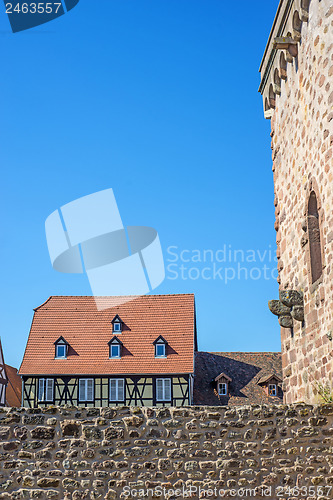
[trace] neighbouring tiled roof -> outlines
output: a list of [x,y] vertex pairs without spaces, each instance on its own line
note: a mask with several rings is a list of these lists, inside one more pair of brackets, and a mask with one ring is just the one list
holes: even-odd
[[22,383],[21,378],[18,374],[18,370],[11,366],[5,364],[6,373],[8,380],[6,391],[6,406],[11,407],[21,407],[21,399]]
[[[52,296],[35,311],[23,360],[19,371],[20,375],[57,375],[148,374],[180,374],[193,373],[195,337],[195,307],[193,294],[180,294],[176,295],[149,295],[137,297],[120,305],[99,311],[92,296]],[[109,348],[108,343],[114,335],[112,331],[112,321],[117,313],[124,323],[122,333],[116,332],[123,344],[122,359],[109,359]],[[62,335],[70,345],[67,360],[54,359],[55,353],[54,342]],[[160,334],[168,341],[167,359],[155,359],[153,342]]]
[[[195,405],[242,405],[258,403],[259,404],[271,402],[277,402],[281,403],[281,398],[277,397],[267,396],[263,387],[258,385],[259,380],[264,377],[269,375],[276,374],[282,381],[282,366],[280,353],[264,352],[196,352],[195,358],[194,401]],[[215,379],[222,371],[233,380],[229,383],[229,390],[230,396],[222,396],[218,397],[214,391],[216,384]]]

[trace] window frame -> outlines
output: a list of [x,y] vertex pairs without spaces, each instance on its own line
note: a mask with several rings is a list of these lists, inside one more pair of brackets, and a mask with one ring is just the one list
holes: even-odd
[[[94,378],[90,377],[86,377],[88,378],[79,378],[78,381],[78,401],[81,402],[94,402],[95,400],[95,382]],[[85,397],[83,400],[81,397],[80,381],[85,381]],[[92,381],[92,399],[89,399],[87,398],[88,394],[88,381]]]
[[[42,377],[38,379],[38,383],[37,398],[38,402],[50,402],[50,403],[54,402],[54,379],[52,378]],[[52,394],[52,398],[47,398],[48,390],[48,382],[52,381],[52,389],[51,387]],[[43,380],[43,387],[42,392],[43,394],[41,399],[40,397],[41,387],[41,383]]]
[[[57,343],[55,347],[55,359],[67,359],[67,348],[66,344],[62,343]],[[64,355],[62,356],[61,357],[58,353],[58,349],[60,348],[64,348]]]
[[[109,357],[111,359],[121,359],[121,346],[120,344],[115,342],[110,344]],[[112,356],[112,349],[113,347],[117,347],[118,351],[118,355],[114,356],[113,354]]]
[[[219,382],[218,385],[218,395],[220,396],[224,396],[228,394],[228,383],[224,382]],[[221,392],[220,390],[220,386],[224,386],[225,390],[225,392]]]
[[[109,399],[108,397],[109,402],[125,402],[125,379],[123,378],[110,378],[109,381]],[[114,380],[116,383],[116,393],[117,398],[115,399],[111,399],[111,384]],[[122,382],[123,388],[122,386],[123,398],[119,398],[119,382]]]
[[[122,332],[123,322],[119,316],[118,313],[113,319],[111,323],[112,323],[112,333],[117,333],[121,334]],[[118,329],[115,328],[116,325],[118,325]]]
[[[277,396],[277,384],[270,383],[272,384],[268,384],[268,395],[271,396]],[[270,389],[271,387],[275,389]]]
[[[157,342],[155,345],[155,358],[165,358],[167,357],[166,352],[166,343],[164,342]],[[163,347],[164,354],[158,354],[158,347]]]
[[[122,332],[122,328],[121,323],[120,321],[115,321],[113,324],[113,332],[116,333],[120,333]],[[115,328],[117,326],[120,328]]]
[[[164,378],[158,377],[160,378],[156,378],[156,402],[171,402],[172,400],[172,382],[171,378]],[[162,391],[163,393],[163,397],[161,400],[158,396],[158,381],[162,381],[163,383],[163,387]],[[167,380],[170,384],[170,398],[165,398],[165,391],[166,393],[165,387],[165,383]]]

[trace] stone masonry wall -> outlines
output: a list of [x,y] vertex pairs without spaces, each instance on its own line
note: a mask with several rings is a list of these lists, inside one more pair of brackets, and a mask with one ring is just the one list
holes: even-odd
[[[275,108],[272,113],[271,128],[275,193],[278,268],[280,289],[292,289],[304,292],[305,322],[294,321],[294,330],[281,328],[285,403],[300,401],[318,403],[318,384],[332,384],[333,374],[333,204],[333,7],[332,0],[310,0],[308,20],[301,23],[299,30],[298,56],[288,63],[284,76],[277,87],[280,93],[275,96]],[[320,221],[323,270],[322,278],[314,287],[311,283],[308,234],[307,227],[307,202],[312,189],[317,195]]]
[[[252,497],[277,499],[314,498],[322,500],[332,498],[333,484],[333,404],[315,406],[298,404],[286,406],[205,407],[165,408],[89,408],[0,409],[0,499],[112,499],[140,497],[139,492],[160,487],[154,498],[180,498],[190,491],[193,498],[237,498]],[[294,487],[299,487],[299,493],[295,493]]]

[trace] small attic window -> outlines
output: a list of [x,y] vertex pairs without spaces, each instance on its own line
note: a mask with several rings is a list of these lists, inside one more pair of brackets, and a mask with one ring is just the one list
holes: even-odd
[[165,358],[167,357],[166,352],[166,348],[168,344],[166,340],[160,335],[154,342],[155,350],[155,358]]
[[122,343],[117,337],[113,337],[112,340],[109,341],[109,358],[112,359],[120,359],[121,357],[121,348],[123,344]]
[[268,387],[268,395],[271,396],[276,396],[277,394],[277,385],[275,384],[269,384]]
[[258,385],[262,386],[267,396],[275,396],[279,397],[279,386],[282,382],[282,379],[277,375],[273,373],[270,374],[263,377],[258,381]]
[[113,329],[113,333],[121,333],[122,331],[122,327],[123,323],[121,319],[117,314],[112,321]]
[[217,392],[219,396],[227,396],[229,392],[229,383],[233,380],[228,376],[222,372],[215,379],[215,380],[217,387]]
[[218,386],[218,394],[221,395],[227,395],[228,385],[227,383],[219,383]]
[[67,341],[62,337],[59,337],[55,343],[54,342],[55,348],[55,358],[58,359],[66,359],[67,357],[68,349],[69,345]]

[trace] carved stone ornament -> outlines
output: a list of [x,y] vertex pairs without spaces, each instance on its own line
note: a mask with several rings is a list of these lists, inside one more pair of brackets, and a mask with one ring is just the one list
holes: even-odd
[[267,303],[270,310],[273,314],[278,316],[280,326],[287,328],[293,328],[293,320],[303,322],[304,318],[304,302],[303,293],[295,290],[281,290],[279,294],[279,300],[271,300]]

